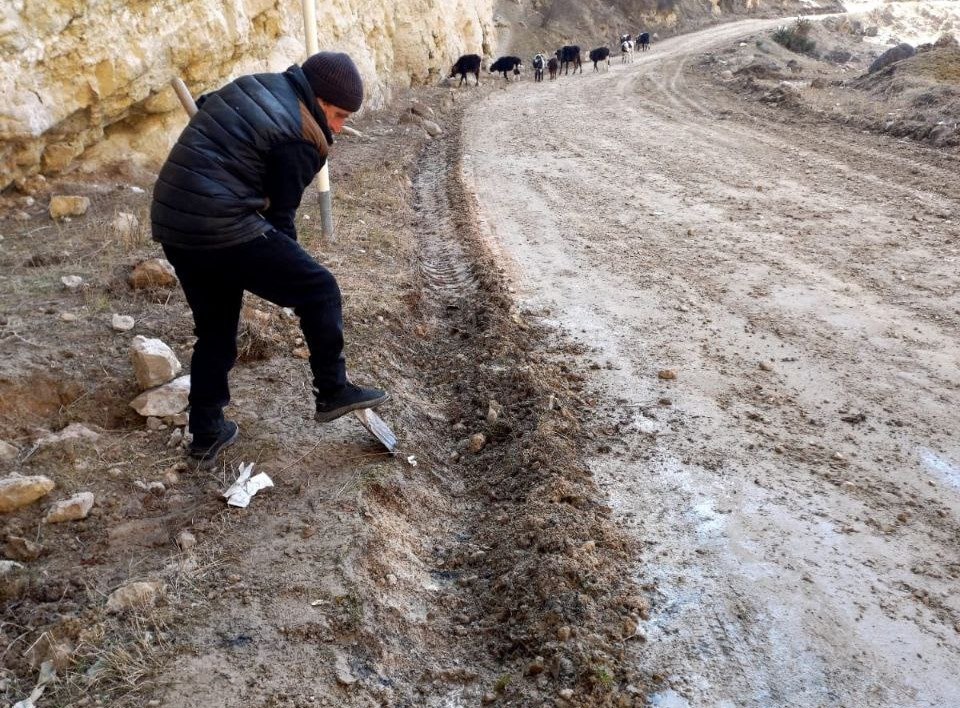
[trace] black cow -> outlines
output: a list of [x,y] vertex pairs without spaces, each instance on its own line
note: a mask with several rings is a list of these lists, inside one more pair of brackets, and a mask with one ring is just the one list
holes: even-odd
[[599,71],[598,64],[605,61],[609,69],[610,62],[609,58],[610,52],[609,48],[605,47],[600,47],[591,50],[589,53],[589,58],[593,63],[595,71]]
[[564,74],[568,74],[571,62],[574,67],[574,74],[579,69],[582,74],[582,65],[580,53],[580,47],[576,45],[567,45],[556,51],[556,55],[560,62],[560,69]]
[[476,81],[476,85],[479,85],[479,79],[481,64],[481,56],[474,54],[461,55],[452,68],[449,77],[459,74],[461,78],[458,86],[461,86],[466,79],[468,74],[475,74]]
[[649,48],[650,36],[648,32],[644,32],[637,35],[636,43],[640,48],[641,51],[645,51]]
[[550,57],[547,64],[550,77],[551,80],[555,80],[558,72],[559,62],[556,57]]
[[522,60],[518,57],[514,56],[502,56],[495,61],[489,68],[490,73],[498,72],[503,74],[504,78],[509,81],[508,73],[512,71],[515,75],[519,75],[522,64]]

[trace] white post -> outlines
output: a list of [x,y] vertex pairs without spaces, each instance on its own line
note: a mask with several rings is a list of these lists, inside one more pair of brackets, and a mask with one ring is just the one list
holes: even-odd
[[[321,215],[321,226],[322,234],[325,239],[333,239],[332,197],[329,176],[329,157],[317,176],[317,183]],[[315,0],[302,0],[306,52],[308,57],[318,52],[317,28]]]

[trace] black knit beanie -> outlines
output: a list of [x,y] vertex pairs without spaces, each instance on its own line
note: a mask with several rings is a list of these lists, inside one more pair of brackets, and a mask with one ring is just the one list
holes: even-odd
[[347,111],[356,112],[361,106],[363,99],[363,81],[352,59],[346,53],[320,52],[309,57],[302,65],[302,69],[316,97]]

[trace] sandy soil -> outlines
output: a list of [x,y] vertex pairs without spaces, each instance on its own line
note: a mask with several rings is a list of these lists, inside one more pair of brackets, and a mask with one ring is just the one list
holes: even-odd
[[957,702],[955,667],[960,663],[960,551],[960,450],[956,414],[960,400],[960,276],[960,222],[957,154],[831,125],[797,120],[714,87],[691,69],[699,53],[728,45],[775,23],[747,20],[664,41],[632,63],[549,82],[504,87],[473,106],[465,121],[465,177],[476,191],[490,244],[500,252],[523,308],[592,347],[592,383],[606,391],[607,439],[590,461],[622,519],[646,548],[634,570],[638,582],[654,589],[654,612],[640,627],[650,641],[633,656],[640,669],[665,676],[665,687],[651,697],[655,705],[949,705]]

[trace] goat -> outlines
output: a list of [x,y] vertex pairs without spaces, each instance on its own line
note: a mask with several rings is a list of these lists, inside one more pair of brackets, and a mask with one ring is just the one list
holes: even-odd
[[558,73],[559,63],[558,59],[555,57],[551,57],[548,61],[547,67],[549,72],[550,78],[552,80],[556,79]]
[[539,82],[543,80],[544,70],[546,63],[546,56],[542,53],[538,53],[533,57],[532,63],[534,70],[534,78],[535,82]]
[[467,78],[467,74],[474,74],[476,79],[476,85],[479,85],[479,79],[481,64],[481,56],[474,54],[461,55],[453,66],[449,75],[451,78],[460,73],[461,78],[458,86],[461,86]]
[[640,46],[641,51],[647,51],[649,47],[650,40],[650,36],[648,32],[644,32],[637,35],[636,43]]
[[632,41],[626,40],[621,43],[621,55],[622,63],[631,62],[633,61],[633,52],[634,46]]
[[560,68],[564,74],[568,74],[570,65],[572,62],[575,74],[578,68],[582,74],[582,65],[580,53],[580,47],[576,45],[567,45],[556,51],[556,56],[559,60],[560,64]]
[[502,56],[495,61],[489,68],[490,73],[502,73],[505,79],[509,82],[508,72],[512,71],[515,75],[519,76],[522,64],[522,60],[518,57],[512,56]]
[[595,71],[599,71],[598,64],[605,61],[609,69],[610,62],[609,58],[610,52],[609,48],[605,47],[600,47],[591,50],[589,53],[589,58],[593,63]]

